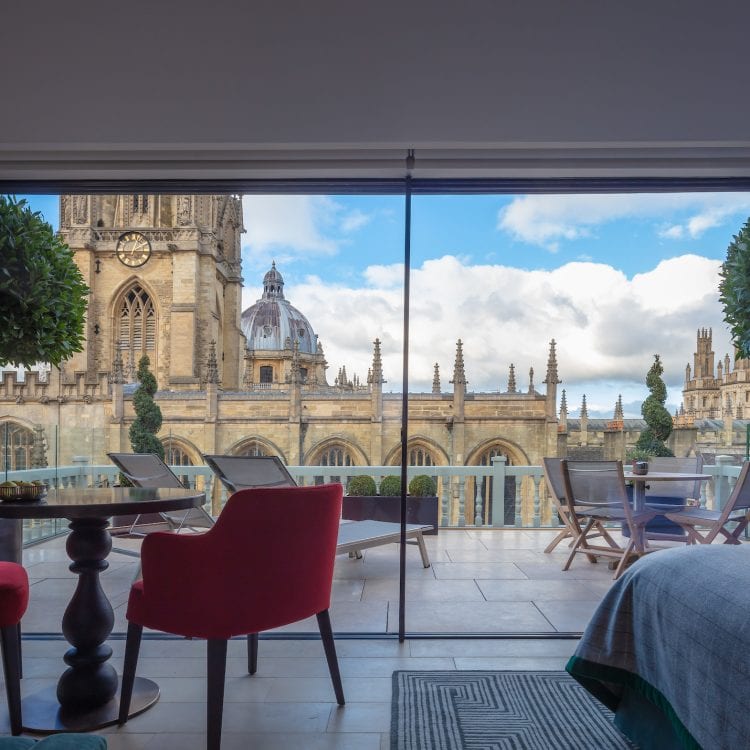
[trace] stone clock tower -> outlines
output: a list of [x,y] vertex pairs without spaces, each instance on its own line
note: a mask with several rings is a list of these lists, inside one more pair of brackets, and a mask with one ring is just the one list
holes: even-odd
[[206,378],[207,360],[214,341],[219,383],[225,389],[234,390],[240,386],[245,343],[240,327],[241,301],[240,236],[243,231],[240,197],[224,195],[63,195],[60,200],[60,234],[72,250],[90,291],[85,349],[65,364],[66,376],[84,372],[87,384],[97,382],[111,370],[119,352],[127,381],[143,353],[148,355],[160,389],[197,390]]

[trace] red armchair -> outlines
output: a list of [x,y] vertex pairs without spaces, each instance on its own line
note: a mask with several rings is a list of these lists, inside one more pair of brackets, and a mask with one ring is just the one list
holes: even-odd
[[22,727],[20,684],[21,672],[20,621],[27,608],[29,596],[29,585],[26,570],[20,565],[13,562],[0,562],[0,647],[2,651],[2,657],[8,708],[12,735],[20,735]]
[[328,611],[342,502],[341,484],[307,487],[258,488],[242,490],[231,496],[213,528],[200,535],[179,535],[157,532],[145,537],[141,551],[142,579],[132,585],[127,610],[128,627],[119,716],[120,725],[127,720],[143,626],[193,638],[207,638],[207,675],[208,681],[207,750],[217,750],[220,746],[227,639],[241,635],[248,635],[248,670],[252,675],[257,667],[257,633],[316,615],[338,705],[345,704]]

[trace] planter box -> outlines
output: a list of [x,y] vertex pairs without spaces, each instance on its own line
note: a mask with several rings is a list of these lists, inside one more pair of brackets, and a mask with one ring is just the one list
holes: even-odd
[[[400,497],[378,496],[344,496],[342,516],[345,520],[373,520],[400,523]],[[408,524],[429,524],[433,526],[433,530],[424,532],[425,535],[438,535],[438,500],[437,496],[419,497],[408,496],[407,501],[407,515],[406,520]]]

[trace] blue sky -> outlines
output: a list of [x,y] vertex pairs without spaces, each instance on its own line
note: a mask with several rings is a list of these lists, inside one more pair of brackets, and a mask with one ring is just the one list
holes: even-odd
[[[509,364],[514,363],[519,388],[527,389],[529,368],[534,367],[534,385],[542,391],[550,338],[558,341],[559,372],[571,415],[577,415],[582,395],[586,392],[590,416],[610,417],[621,393],[627,416],[639,416],[640,401],[648,394],[643,380],[656,352],[664,359],[670,411],[679,406],[685,365],[692,362],[697,328],[712,327],[717,361],[732,350],[718,301],[718,269],[730,240],[750,214],[750,194],[622,195],[510,196],[418,196],[413,199],[411,359],[410,391],[430,389],[435,362],[439,365],[443,389],[449,391],[457,338],[462,338],[470,391],[506,390]],[[341,365],[365,378],[375,337],[382,339],[387,390],[400,391],[403,237],[403,197],[386,196],[245,196],[243,249],[244,307],[260,297],[262,277],[274,258],[286,281],[286,297],[307,316],[324,345],[331,382]],[[58,198],[28,195],[29,202],[57,227]]]

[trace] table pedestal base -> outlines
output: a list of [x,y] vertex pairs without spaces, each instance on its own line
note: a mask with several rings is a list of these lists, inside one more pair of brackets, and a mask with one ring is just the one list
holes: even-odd
[[[75,714],[62,711],[56,696],[56,687],[53,685],[40,691],[25,697],[22,702],[23,730],[30,733],[45,734],[64,732],[86,732],[117,724],[120,695],[119,690],[113,698],[98,708]],[[130,708],[129,719],[154,705],[159,697],[159,687],[155,682],[136,676]]]

